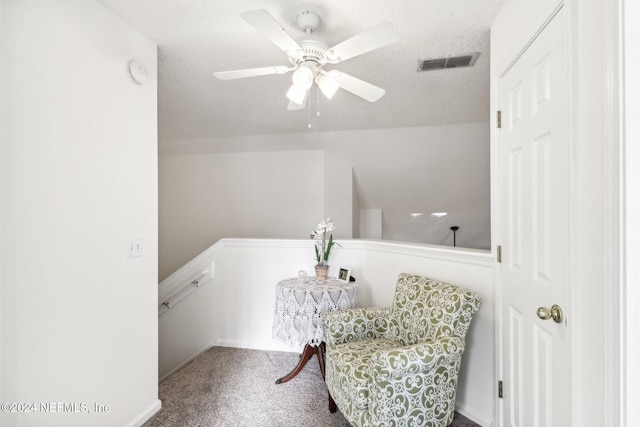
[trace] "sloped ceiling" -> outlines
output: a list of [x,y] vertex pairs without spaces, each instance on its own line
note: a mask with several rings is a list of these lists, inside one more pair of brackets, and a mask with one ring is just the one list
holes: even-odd
[[[265,149],[255,137],[256,144],[247,143],[246,137],[300,133],[310,139],[308,134],[343,131],[443,126],[488,123],[489,117],[489,28],[504,0],[409,0],[399,1],[377,0],[329,0],[306,2],[290,0],[100,0],[107,8],[159,44],[159,136],[161,153],[176,153],[194,151],[234,151],[233,141],[243,141],[243,151]],[[284,53],[240,17],[240,12],[264,8],[297,40],[305,35],[295,25],[297,13],[310,9],[320,15],[321,23],[314,35],[332,46],[385,20],[391,21],[400,32],[400,41],[325,69],[335,68],[386,89],[386,93],[377,103],[370,103],[342,89],[329,101],[312,92],[310,107],[299,111],[287,111],[286,91],[291,84],[291,75],[273,75],[223,82],[213,77],[213,72],[289,64]],[[420,180],[446,182],[448,177],[460,177],[463,170],[477,169],[477,154],[456,156],[439,153],[449,163],[441,165],[438,177],[425,170]],[[470,68],[417,72],[418,60],[463,54],[480,52],[477,62]],[[488,212],[488,196],[481,210],[477,205],[465,207],[464,199],[477,204],[477,196],[458,192],[448,196],[457,209]],[[387,192],[394,198],[394,211],[402,203],[397,184],[391,181],[375,189],[377,195]],[[371,191],[365,173],[358,174],[358,159],[352,159],[359,189],[364,194]],[[377,163],[375,152],[367,153],[367,167]],[[488,148],[488,133],[481,138],[484,151]],[[488,247],[486,242],[470,242],[469,246]],[[420,237],[438,244],[441,237]],[[428,200],[440,195],[424,194],[419,197]],[[413,191],[406,199],[416,205]],[[484,174],[488,183],[488,160]],[[271,144],[267,149],[278,149],[277,144]]]

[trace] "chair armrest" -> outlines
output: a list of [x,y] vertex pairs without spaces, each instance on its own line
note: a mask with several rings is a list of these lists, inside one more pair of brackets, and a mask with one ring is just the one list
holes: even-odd
[[349,342],[371,339],[383,338],[388,327],[390,307],[368,307],[363,308],[344,310],[340,310],[323,313],[323,323],[325,335],[325,341],[328,346]]
[[461,338],[454,336],[445,336],[434,342],[419,343],[411,346],[404,346],[375,352],[372,357],[372,368],[371,373],[374,381],[382,380],[387,381],[392,378],[400,377],[416,373],[430,370],[436,367],[452,363],[458,360],[462,356],[464,349],[464,342]]

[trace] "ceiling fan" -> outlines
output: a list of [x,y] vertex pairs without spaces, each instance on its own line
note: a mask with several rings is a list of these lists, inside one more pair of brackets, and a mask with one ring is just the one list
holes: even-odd
[[276,66],[217,72],[213,75],[221,80],[228,80],[275,74],[283,74],[293,71],[292,84],[286,95],[289,100],[288,110],[302,109],[306,104],[310,89],[315,82],[326,98],[331,99],[340,87],[370,102],[375,102],[384,95],[386,90],[335,69],[326,71],[322,68],[327,64],[336,64],[387,45],[399,40],[399,35],[392,23],[385,21],[330,48],[322,41],[310,36],[319,27],[320,19],[316,13],[308,11],[303,12],[297,16],[297,25],[307,35],[303,39],[296,41],[284,29],[266,10],[254,10],[239,14],[243,19],[260,31],[272,42],[286,54],[292,66]]

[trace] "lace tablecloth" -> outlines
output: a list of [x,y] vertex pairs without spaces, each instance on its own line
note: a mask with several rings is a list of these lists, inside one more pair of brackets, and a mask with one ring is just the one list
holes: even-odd
[[307,278],[293,278],[280,281],[276,287],[276,297],[273,327],[273,338],[294,345],[306,345],[316,346],[324,341],[324,330],[321,323],[321,312],[347,309],[355,307],[357,286],[355,283],[347,283],[335,279],[319,280],[315,276]]

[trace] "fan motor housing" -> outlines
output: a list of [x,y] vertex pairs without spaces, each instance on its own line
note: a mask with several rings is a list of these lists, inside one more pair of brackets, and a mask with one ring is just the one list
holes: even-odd
[[303,51],[303,56],[298,58],[289,56],[289,60],[292,64],[297,65],[305,61],[313,61],[321,66],[326,64],[325,52],[328,50],[328,46],[323,42],[316,39],[305,39],[298,42]]

